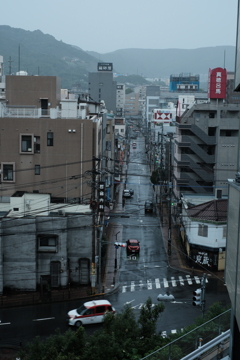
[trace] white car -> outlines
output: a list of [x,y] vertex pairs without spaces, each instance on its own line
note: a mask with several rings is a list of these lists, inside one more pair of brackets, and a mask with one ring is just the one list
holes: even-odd
[[115,309],[108,300],[94,300],[96,301],[92,301],[86,302],[81,306],[77,309],[72,310],[68,312],[68,323],[70,326],[74,326],[78,327],[83,325],[90,324],[101,323],[104,319],[104,315],[108,312],[116,313]]
[[123,190],[123,197],[125,198],[133,196],[132,195],[132,191],[127,189]]

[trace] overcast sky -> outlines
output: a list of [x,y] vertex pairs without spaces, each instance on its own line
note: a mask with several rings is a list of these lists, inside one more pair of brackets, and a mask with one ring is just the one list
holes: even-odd
[[213,46],[226,45],[235,45],[237,14],[237,0],[111,0],[10,0],[3,3],[0,10],[1,24],[32,31],[40,29],[44,34],[49,34],[68,44],[76,45],[84,50],[95,51],[101,53],[105,53],[120,49],[132,48],[153,49],[164,49],[171,48],[190,49]]

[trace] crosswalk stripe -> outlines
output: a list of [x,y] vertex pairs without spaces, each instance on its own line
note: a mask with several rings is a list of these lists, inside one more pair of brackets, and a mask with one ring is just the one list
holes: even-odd
[[157,279],[155,279],[156,288],[160,288],[161,287],[160,282],[158,277]]
[[168,282],[166,278],[163,278],[164,287],[169,287]]
[[198,276],[194,276],[194,278],[196,282],[196,284],[200,284],[201,282]]
[[172,282],[172,286],[174,287],[178,286],[177,285],[176,281],[174,277],[171,277]]
[[[122,288],[122,293],[125,293],[129,287],[131,292],[132,292],[139,288],[139,290],[143,290],[144,286],[147,287],[148,290],[152,290],[155,283],[155,289],[159,289],[161,288],[161,284],[162,282],[164,288],[168,288],[170,284],[170,286],[174,287],[179,286],[177,285],[183,286],[187,283],[186,282],[190,285],[192,285],[194,281],[197,284],[201,284],[201,278],[198,276],[191,277],[190,275],[185,275],[185,280],[183,276],[178,276],[178,280],[174,278],[176,277],[171,277],[171,280],[168,281],[166,277],[161,280],[158,278],[153,279],[155,280],[148,279],[144,284],[143,280],[139,280],[137,285],[136,281],[131,281],[131,285],[123,285]],[[208,279],[206,279],[206,284],[208,281]],[[179,285],[178,283],[179,280]]]
[[192,285],[193,284],[191,279],[190,276],[191,275],[186,275],[187,281],[189,285]]
[[149,280],[147,280],[147,286],[148,290],[151,290],[152,288],[152,282]]
[[183,286],[184,286],[184,281],[182,276],[179,276],[180,285]]

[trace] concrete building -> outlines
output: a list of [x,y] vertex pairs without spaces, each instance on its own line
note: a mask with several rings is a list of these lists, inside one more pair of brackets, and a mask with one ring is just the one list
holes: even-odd
[[57,204],[51,203],[51,198],[49,194],[41,194],[27,193],[19,191],[14,194],[10,199],[10,203],[1,204],[0,209],[2,215],[0,221],[1,232],[0,239],[0,293],[3,293],[4,289],[11,289],[25,291],[35,291],[39,286],[43,290],[49,287],[50,288],[66,287],[70,284],[86,285],[90,283],[92,255],[92,241],[85,241],[92,238],[92,222],[91,211],[88,205],[75,205]]
[[116,116],[119,117],[123,117],[125,113],[124,111],[125,101],[125,84],[117,84],[116,97]]
[[240,106],[232,104],[226,104],[221,98],[217,101],[213,99],[207,104],[195,104],[189,110],[184,113],[182,117],[177,119],[176,126],[177,130],[176,135],[174,155],[174,191],[177,198],[180,198],[181,193],[210,194],[214,195],[216,190],[220,190],[223,196],[228,194],[227,178],[233,178],[237,168],[237,153],[239,137],[239,126]]
[[212,199],[208,196],[183,196],[181,198],[182,209],[181,210],[181,214],[175,214],[179,216],[180,233],[182,242],[185,249],[189,264],[190,267],[203,266],[213,271],[220,271],[225,269],[226,248],[227,218],[227,199]]
[[127,118],[130,118],[136,116],[140,114],[140,107],[139,94],[134,92],[130,93],[125,95],[125,104],[124,106],[125,110],[125,114]]
[[[106,115],[102,111],[99,103],[80,98],[74,99],[65,92],[62,100],[61,96],[60,79],[46,76],[11,76],[6,76],[6,100],[0,103],[1,141],[0,161],[1,165],[1,197],[8,197],[14,192],[21,190],[50,193],[52,197],[63,201],[89,202],[92,190],[87,181],[84,174],[92,169],[92,156],[104,158],[109,153],[106,149]],[[110,127],[110,131],[114,134],[114,129]],[[101,166],[105,167],[104,160]]]
[[182,73],[183,74],[175,75],[171,75],[170,78],[169,90],[172,91],[178,91],[186,93],[189,92],[197,91],[199,90],[200,82],[200,76],[187,73],[186,74]]
[[113,63],[98,63],[98,72],[90,72],[88,77],[89,87],[88,91],[90,96],[94,101],[99,103],[102,101],[104,101],[106,108],[110,114],[111,111],[115,116],[116,114],[117,105],[116,101],[117,87],[117,82],[113,78]]
[[[240,216],[240,156],[239,137],[238,139],[238,147],[236,152],[238,153],[237,164],[237,172],[236,176],[232,176],[232,179],[228,183],[229,188],[228,193],[229,201],[228,203],[227,238],[226,261],[225,278],[227,288],[231,302],[231,306],[230,349],[230,360],[238,360],[240,352],[240,344],[239,340],[240,336],[240,299],[239,295],[240,291],[240,276],[239,278],[240,270],[240,224],[239,220]],[[238,0],[237,28],[236,47],[235,72],[235,84],[234,88],[237,95],[239,94],[240,90],[240,11],[240,3]]]

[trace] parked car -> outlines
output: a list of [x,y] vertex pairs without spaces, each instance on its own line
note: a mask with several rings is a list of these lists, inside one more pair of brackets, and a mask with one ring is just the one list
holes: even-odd
[[123,189],[123,196],[124,198],[128,198],[132,196],[132,194],[130,190],[129,189],[125,189],[124,191]]
[[87,302],[86,302],[78,308],[70,311],[68,313],[68,323],[70,326],[74,326],[78,327],[83,325],[90,324],[101,323],[104,319],[104,315],[108,312],[116,313],[115,309],[108,300],[95,300]]
[[140,251],[140,242],[136,239],[128,239],[127,242],[127,252],[130,253],[139,253]]
[[153,213],[153,202],[150,201],[146,201],[145,204],[145,213]]

